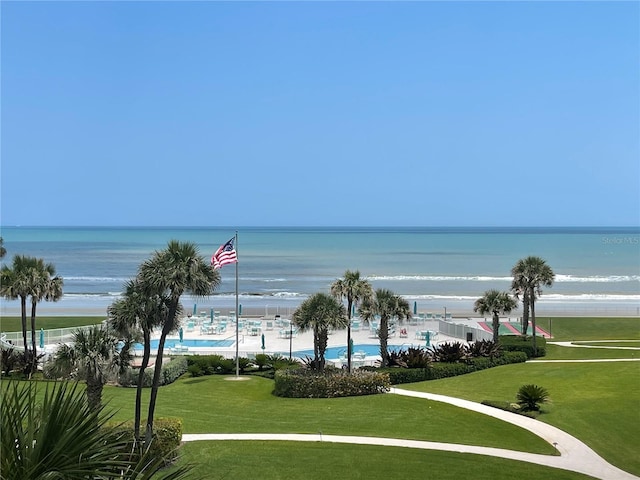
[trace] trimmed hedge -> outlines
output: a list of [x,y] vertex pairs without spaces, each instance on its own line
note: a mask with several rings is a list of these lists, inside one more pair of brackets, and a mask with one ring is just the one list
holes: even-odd
[[546,339],[541,336],[536,336],[537,355],[533,354],[532,336],[504,335],[499,337],[499,342],[503,351],[508,352],[524,352],[528,358],[542,357],[546,355]]
[[[178,418],[159,418],[154,421],[154,432],[149,449],[149,455],[156,459],[161,459],[165,465],[169,465],[177,460],[183,431],[182,420]],[[121,432],[128,441],[127,446],[127,452],[134,452],[134,421],[128,421],[117,425],[109,424],[106,428],[112,428]],[[146,427],[146,419],[141,422],[140,430],[143,437]]]
[[499,357],[492,358],[486,357],[480,357],[468,360],[468,363],[454,363],[434,362],[427,368],[414,369],[398,368],[386,368],[377,370],[387,373],[392,385],[418,382],[428,380],[433,380],[461,375],[502,365],[526,362],[527,356],[522,352],[505,352]]
[[275,383],[274,395],[282,397],[297,398],[328,398],[369,395],[389,392],[390,382],[388,373],[379,372],[357,371],[350,374],[340,370],[332,371],[325,370],[324,374],[312,370],[300,369],[277,370],[274,377]]
[[[171,384],[187,371],[187,359],[183,357],[173,357],[170,361],[163,363],[160,374],[160,386]],[[133,387],[137,385],[139,370],[137,369],[129,368],[119,376],[118,382],[121,386],[128,387]],[[143,380],[143,387],[151,387],[153,382],[154,367],[150,367],[145,370]]]

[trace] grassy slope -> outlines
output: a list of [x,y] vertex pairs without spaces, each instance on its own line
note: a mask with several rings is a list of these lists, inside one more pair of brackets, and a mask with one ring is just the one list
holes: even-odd
[[[45,330],[49,329],[70,328],[96,324],[105,320],[105,316],[88,316],[84,317],[76,316],[71,316],[67,317],[61,316],[36,316],[36,329],[44,328]],[[5,332],[22,332],[21,321],[20,317],[8,317],[2,316],[0,319],[0,331]],[[28,328],[30,331],[30,306],[27,318]]]

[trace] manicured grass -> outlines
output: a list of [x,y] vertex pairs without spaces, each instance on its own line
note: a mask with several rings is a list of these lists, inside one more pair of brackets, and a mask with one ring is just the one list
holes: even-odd
[[576,473],[520,462],[485,456],[404,448],[324,443],[309,443],[266,441],[245,442],[241,441],[198,441],[183,445],[184,459],[195,466],[189,477],[216,480],[260,479],[265,480],[323,480],[337,478],[346,478],[352,480],[384,480],[391,479],[422,480],[426,479],[455,480],[470,478],[477,480],[504,480],[516,478],[531,480],[588,480],[593,478]]
[[581,341],[577,342],[572,342],[579,345],[588,345],[600,347],[625,347],[640,348],[640,341],[603,341],[599,342],[593,341]]
[[[553,447],[527,431],[492,418],[451,406],[425,400],[388,394],[371,396],[329,399],[289,399],[272,396],[273,381],[257,377],[244,381],[228,380],[220,376],[181,379],[160,389],[155,417],[182,417],[185,433],[319,433],[341,435],[375,436],[479,445],[520,450],[536,453],[554,454]],[[132,419],[135,390],[110,387],[105,389],[104,398],[109,400],[110,407],[119,409],[116,420]],[[149,391],[145,389],[146,404]]]
[[540,360],[579,360],[633,358],[640,358],[640,351],[628,350],[620,350],[601,348],[581,348],[567,347],[547,344],[545,357],[540,358]]
[[640,366],[635,362],[611,363],[530,363],[505,366],[448,379],[412,384],[403,388],[442,394],[477,401],[487,400],[514,401],[516,392],[521,385],[531,383],[542,386],[549,391],[552,402],[542,408],[546,412],[537,419],[558,427],[581,439],[611,463],[636,475],[640,475],[640,458],[637,454],[640,444],[640,409]]
[[536,322],[538,326],[548,331],[551,329],[552,341],[587,340],[616,340],[623,339],[640,340],[640,318],[636,317],[613,317],[609,318],[587,317],[537,317]]
[[[72,316],[67,317],[61,316],[36,316],[36,329],[44,328],[45,330],[50,329],[69,328],[97,324],[105,320],[106,316],[86,316],[88,317]],[[0,316],[0,331],[5,332],[22,332],[21,317],[12,317]],[[28,328],[30,331],[30,306],[27,318]]]

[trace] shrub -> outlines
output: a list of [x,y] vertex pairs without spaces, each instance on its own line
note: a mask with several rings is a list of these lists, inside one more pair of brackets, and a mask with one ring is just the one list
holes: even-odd
[[384,373],[359,370],[350,374],[340,370],[326,370],[323,374],[316,371],[304,369],[287,369],[277,371],[275,375],[275,387],[274,394],[281,397],[298,398],[328,398],[367,395],[389,392],[390,382],[388,374]]
[[[517,351],[524,352],[528,358],[534,358],[532,340],[531,336],[503,335],[505,336],[500,336],[499,340],[503,351]],[[546,355],[546,338],[539,336],[537,339],[537,357],[541,357]]]
[[518,403],[523,411],[540,411],[540,403],[546,403],[549,399],[549,394],[547,390],[542,387],[532,384],[528,384],[520,387],[516,396]]
[[499,344],[495,344],[492,340],[483,340],[481,341],[476,341],[464,347],[466,351],[467,356],[475,358],[479,357],[483,357],[496,358],[500,356],[502,352],[502,350]]
[[[159,418],[154,420],[154,431],[148,454],[154,459],[163,462],[165,466],[173,463],[178,457],[178,450],[181,442],[183,429],[181,419],[175,418]],[[108,428],[114,429],[128,440],[127,451],[135,452],[134,445],[134,421],[129,421],[117,425],[109,424]],[[141,432],[144,432],[146,424],[146,419],[141,422]],[[138,451],[138,456],[142,453]]]
[[[171,384],[187,371],[187,359],[183,357],[174,357],[170,361],[163,363],[160,374],[159,385],[161,386]],[[118,382],[121,386],[128,387],[132,387],[137,386],[139,369],[127,368],[124,372],[119,375]],[[143,387],[151,387],[153,382],[154,368],[150,367],[145,370],[143,378]]]
[[452,363],[464,361],[467,356],[464,345],[459,342],[446,342],[431,348],[431,356],[434,362]]
[[497,401],[485,400],[480,403],[488,406],[509,412],[518,414],[532,418],[537,418],[537,414],[533,412],[523,411],[518,404],[513,404],[509,402],[501,401]]

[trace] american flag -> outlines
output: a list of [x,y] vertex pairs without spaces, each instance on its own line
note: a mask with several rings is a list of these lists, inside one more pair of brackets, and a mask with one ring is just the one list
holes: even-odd
[[233,263],[237,263],[237,257],[236,252],[234,246],[235,237],[224,244],[218,248],[218,249],[213,255],[211,259],[211,264],[214,269],[218,269],[225,265]]

